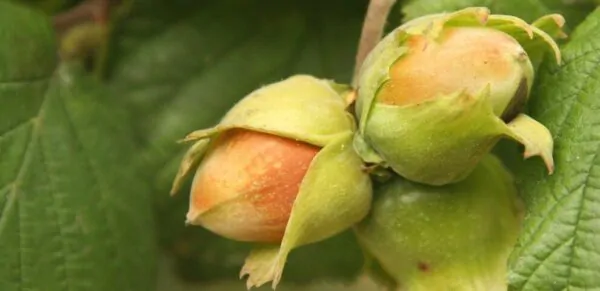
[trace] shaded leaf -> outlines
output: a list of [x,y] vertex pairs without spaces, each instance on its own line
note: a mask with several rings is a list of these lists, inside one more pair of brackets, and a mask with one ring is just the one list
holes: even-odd
[[83,0],[1,0],[4,1],[10,1],[26,5],[32,7],[30,8],[38,9],[49,14],[53,14],[58,13],[72,7]]
[[558,13],[562,14],[566,20],[566,27],[571,29],[577,26],[593,9],[596,4],[583,1],[545,0],[407,0],[401,9],[405,15],[406,20],[415,18],[426,14],[447,12],[473,6],[482,6],[490,8],[493,14],[506,14],[516,16],[523,19],[528,22],[532,22],[538,18],[547,14]]
[[121,119],[124,115],[106,102],[105,93],[95,81],[85,76],[77,65],[58,64],[56,57],[56,46],[49,20],[42,15],[7,2],[0,2],[0,259],[0,290],[99,290],[151,290],[153,286],[155,249],[149,199],[144,182],[139,179],[130,162],[135,152],[128,132]]
[[[245,1],[229,0],[217,2],[151,0],[132,2],[114,22],[103,72],[107,77],[115,99],[122,103],[134,116],[138,141],[144,144],[145,156],[152,168],[145,171],[159,171],[156,183],[161,197],[176,172],[176,168],[187,146],[174,143],[190,131],[213,126],[235,102],[257,88],[296,74],[309,74],[346,83],[351,77],[355,51],[366,6],[363,0],[344,1],[338,0],[325,2],[296,0],[284,3],[275,0],[261,1]],[[389,27],[393,27],[398,17],[391,17]]]
[[517,177],[528,211],[523,232],[516,249],[512,254],[510,282],[513,290],[594,290],[600,288],[600,227],[599,221],[600,193],[600,162],[598,158],[600,150],[600,118],[597,113],[600,108],[600,40],[600,10],[595,10],[573,34],[570,42],[563,47],[564,65],[559,67],[547,62],[540,71],[538,85],[532,96],[530,115],[546,126],[555,138],[555,174],[548,176],[538,161],[513,163],[513,168]]
[[[148,144],[146,155],[151,163],[151,170],[162,170],[158,175],[157,186],[161,192],[167,191],[185,147],[174,142],[194,130],[213,126],[236,101],[259,87],[297,73],[312,74],[342,82],[349,81],[354,61],[354,53],[366,4],[362,1],[339,1],[317,2],[243,1],[231,0],[212,2],[168,1],[135,1],[122,20],[116,22],[108,54],[107,72],[114,94],[134,115],[139,140]],[[337,9],[342,3],[346,8]]]
[[[245,243],[237,242],[218,237],[205,230],[197,228],[188,228],[171,247],[171,254],[175,255],[178,272],[183,279],[189,282],[213,282],[238,280],[237,276],[252,245]],[[336,280],[346,282],[352,282],[361,272],[363,263],[360,250],[351,232],[344,233],[324,241],[299,248],[289,255],[281,288],[277,288],[285,291],[287,286],[312,284],[316,282]],[[245,284],[243,278],[238,281],[240,289]],[[271,290],[267,283],[262,289]]]

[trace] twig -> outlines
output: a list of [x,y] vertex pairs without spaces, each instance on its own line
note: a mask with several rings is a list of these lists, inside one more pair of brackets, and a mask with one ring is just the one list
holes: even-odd
[[369,53],[376,45],[382,37],[389,13],[396,1],[397,0],[370,0],[366,16],[364,21],[356,57],[354,72],[352,83],[355,88],[358,81],[358,75],[361,68],[362,64]]
[[72,28],[83,23],[92,22],[103,25],[107,23],[108,19],[108,14],[111,0],[86,0],[80,4],[66,11],[55,16],[53,21],[55,29],[59,37]]

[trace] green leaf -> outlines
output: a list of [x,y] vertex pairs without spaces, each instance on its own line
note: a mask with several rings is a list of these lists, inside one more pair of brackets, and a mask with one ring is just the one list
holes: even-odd
[[600,101],[598,94],[600,86],[600,10],[596,10],[575,31],[570,42],[562,48],[565,64],[559,67],[548,62],[543,65],[539,75],[538,85],[532,96],[529,114],[547,127],[555,138],[555,174],[548,176],[538,161],[529,161],[515,164],[514,168],[528,211],[520,240],[512,256],[510,281],[513,290],[595,290],[600,288],[600,225],[597,221],[600,217],[600,141],[598,133],[600,129]]
[[593,10],[595,4],[583,1],[545,0],[407,0],[402,8],[406,20],[411,19],[427,14],[445,12],[461,9],[474,6],[482,6],[490,8],[492,14],[506,14],[516,16],[523,19],[528,22],[532,22],[538,18],[547,14],[558,13],[562,14],[566,20],[566,27],[574,28],[579,23]]
[[123,121],[124,116],[109,103],[103,90],[94,80],[86,77],[77,65],[59,64],[56,58],[56,44],[49,20],[44,16],[8,2],[0,2],[0,259],[0,290],[40,290],[51,291],[74,290],[151,290],[153,286],[155,252],[150,202],[145,184],[132,167],[131,158],[135,153],[130,135]]
[[53,14],[58,13],[67,9],[74,6],[83,0],[0,0],[1,1],[11,1],[17,3],[24,4],[33,8],[38,9],[49,14]]
[[[144,171],[153,175],[154,191],[159,199],[161,242],[167,246],[183,238],[185,213],[187,209],[189,185],[185,185],[175,199],[168,196],[171,183],[177,172],[177,168],[188,145],[177,144],[176,141],[195,130],[214,126],[232,105],[247,94],[267,84],[284,79],[294,74],[309,74],[342,82],[350,82],[361,25],[367,5],[363,0],[303,1],[256,0],[252,1],[227,0],[221,1],[150,0],[132,2],[114,22],[104,70],[115,99],[133,115],[138,140],[143,144],[140,156],[145,164]],[[207,260],[198,259],[197,266],[209,275],[220,269],[227,278],[235,278],[244,262],[242,258],[232,274]],[[220,256],[215,236],[211,238],[192,237],[190,243]],[[291,271],[285,275],[286,281],[297,279],[309,280],[308,276],[298,278]],[[334,268],[327,267],[329,271],[322,274],[337,278],[340,273]],[[219,276],[207,277],[198,272],[196,276],[216,281]],[[294,268],[293,258],[286,268]],[[311,275],[320,276],[311,270]]]
[[[404,21],[411,20],[424,15],[436,13],[449,12],[475,6],[489,7],[493,0],[408,0],[401,3],[402,11],[404,15]],[[491,13],[497,13],[493,9]]]

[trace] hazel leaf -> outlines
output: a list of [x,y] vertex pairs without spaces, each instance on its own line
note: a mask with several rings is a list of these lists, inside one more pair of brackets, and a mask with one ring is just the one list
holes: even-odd
[[407,21],[424,15],[452,11],[466,8],[476,6],[488,7],[494,14],[499,14],[512,15],[523,19],[529,23],[545,15],[556,13],[561,13],[567,19],[568,31],[577,26],[594,7],[594,3],[582,1],[546,0],[504,0],[500,1],[492,0],[409,0],[404,2],[401,9]]
[[43,290],[47,291],[70,290],[104,291],[109,290],[144,291],[155,289],[155,273],[156,253],[151,198],[148,194],[148,186],[132,160],[136,154],[135,143],[124,112],[109,99],[107,89],[88,74],[80,64],[57,60],[56,38],[49,19],[41,13],[10,2],[0,1],[0,262],[0,290]]
[[552,176],[541,170],[537,161],[515,161],[513,168],[518,185],[524,199],[527,211],[524,222],[524,228],[510,260],[510,290],[600,290],[600,227],[598,223],[600,204],[600,171],[599,139],[600,81],[600,9],[596,9],[572,34],[568,43],[561,48],[564,58],[564,64],[559,66],[549,62],[542,64],[528,114],[546,126],[554,137],[554,159],[556,170]]

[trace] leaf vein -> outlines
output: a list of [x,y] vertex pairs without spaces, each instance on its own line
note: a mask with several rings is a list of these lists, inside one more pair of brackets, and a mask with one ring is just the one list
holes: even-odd
[[[552,133],[556,136],[562,136],[568,122],[566,121],[575,119],[576,109],[583,105],[585,98],[590,96],[590,92],[595,92],[589,88],[596,85],[594,75],[597,71],[591,72],[575,72],[580,76],[584,76],[584,80],[580,85],[573,89],[573,93],[568,95],[569,97],[564,98],[562,102],[555,102],[567,109],[563,118],[558,123],[558,128]],[[586,172],[587,175],[584,181],[566,195],[557,199],[555,191],[551,191],[551,197],[556,201],[548,211],[545,211],[546,214],[552,213],[557,208],[562,205],[562,201],[566,198],[572,195],[580,195],[580,207],[577,213],[575,225],[573,232],[573,243],[570,250],[572,254],[570,257],[570,263],[568,267],[567,282],[567,287],[570,286],[572,273],[572,262],[577,245],[577,237],[580,230],[579,225],[584,204],[586,199],[587,189],[592,168],[599,158],[598,152],[599,148],[593,154],[591,163],[589,168]],[[531,237],[521,248],[520,252],[522,253],[533,245],[541,240],[541,231],[545,229],[543,226],[546,221],[552,218],[550,215],[544,215],[535,227],[535,231],[533,231]],[[575,60],[579,60],[590,55],[591,51],[572,59],[563,66],[559,68],[559,71],[572,64]],[[527,278],[522,288],[526,287],[533,274],[542,266],[543,260],[530,274]],[[542,119],[547,114],[552,105],[536,115]],[[595,64],[600,64],[600,60],[592,57],[589,61]],[[549,75],[554,75],[556,72],[548,71]],[[546,82],[546,84],[555,84],[555,82]],[[590,67],[596,69],[597,65]],[[582,193],[578,193],[580,188]]]
[[594,166],[598,161],[600,149],[600,144],[596,149],[592,161],[589,166],[586,178],[583,184],[583,189],[580,201],[579,210],[578,214],[577,214],[575,227],[573,233],[573,243],[571,246],[571,254],[568,267],[569,272],[567,278],[567,286],[571,286],[572,273],[573,269],[573,261],[579,240],[579,228],[582,217],[583,208],[588,194],[589,182],[590,176],[592,176],[591,172]]
[[32,78],[26,79],[3,80],[0,81],[0,86],[22,85],[27,85],[28,83],[41,82],[47,81],[50,79],[51,75],[46,75],[48,76],[37,76]]
[[524,283],[522,288],[520,289],[526,289],[527,286],[531,283],[530,279],[534,276],[544,263],[545,262],[557,251],[562,247],[573,241],[573,238],[569,238],[559,244],[551,250],[550,251],[542,260],[540,260],[536,258],[539,262],[533,270],[527,274],[521,274],[527,277],[526,281]]
[[[38,128],[37,123],[34,123],[34,126],[30,134],[26,143],[27,147],[21,161],[21,166],[20,166],[14,181],[12,181],[12,189],[8,195],[8,199],[7,203],[11,204],[15,202],[12,201],[15,200],[18,187],[18,183],[24,174],[26,170],[26,166],[30,159],[33,151],[32,148],[33,139],[37,132]],[[0,220],[0,236],[2,235],[5,225],[5,213],[2,213]],[[40,105],[37,116],[39,117],[42,113],[46,97],[46,93],[44,93],[44,99]],[[46,85],[46,92],[48,88]]]
[[[562,132],[565,121],[569,119],[572,105],[579,99],[580,95],[584,88],[589,86],[590,82],[590,74],[581,74],[587,77],[587,82],[583,82],[580,86],[573,88],[572,93],[567,95],[550,106],[544,106],[545,109],[538,114],[537,115],[541,117],[553,109],[557,106],[564,106],[563,100],[564,101],[570,100],[568,114],[557,124],[561,125],[555,134],[559,136]],[[588,57],[591,53],[600,51],[600,50],[593,50],[583,54],[572,59],[567,63],[559,68],[555,71],[551,71],[547,70],[550,75],[555,75],[578,60]],[[589,61],[597,65],[600,65],[600,60],[595,60],[593,59]],[[555,83],[553,82],[546,83],[552,87],[550,90],[554,90]],[[599,55],[593,55],[597,58]],[[598,66],[594,66],[595,69]]]
[[63,262],[63,283],[67,286],[67,290],[72,290],[69,278],[70,278],[68,269],[69,269],[68,251],[66,245],[64,241],[65,234],[60,222],[60,217],[58,211],[59,207],[57,204],[56,189],[55,182],[52,176],[48,171],[48,168],[46,158],[43,147],[43,143],[39,142],[41,148],[40,150],[41,164],[47,177],[49,182],[51,199],[53,203],[53,207],[49,207],[50,210],[54,210],[55,218],[55,223],[59,233],[59,240],[61,244],[61,250]]
[[[60,103],[62,106],[65,113],[67,124],[80,151],[83,155],[83,159],[90,171],[90,175],[93,181],[95,188],[97,188],[103,205],[105,209],[108,209],[108,192],[99,173],[94,164],[89,158],[88,153],[79,135],[78,131],[66,105],[67,101],[61,98]],[[110,230],[109,235],[112,235],[112,238],[106,237],[109,246],[117,253],[116,257],[116,261],[122,261],[121,249],[116,245],[115,241],[117,240],[116,236],[117,230],[116,232],[117,227],[108,215],[108,211],[103,211],[105,216],[107,225],[110,225]]]
[[[22,221],[22,215],[21,204],[17,202],[17,198],[19,183],[25,173],[28,169],[34,151],[33,148],[33,141],[39,129],[39,118],[37,123],[35,123],[28,138],[27,147],[15,179],[12,184],[12,188],[7,198],[6,211],[12,211],[15,204],[18,204],[16,210],[18,213],[19,235],[17,236],[19,240],[18,244],[21,245],[23,240]],[[19,266],[19,290],[24,290],[23,285],[23,260],[22,251],[18,250],[19,258],[18,262]],[[44,97],[38,110],[38,118],[44,114],[44,106],[47,100],[47,93],[49,88],[49,84],[46,84],[44,91]],[[0,219],[0,236],[2,236],[8,220],[8,213],[2,212]]]
[[36,118],[37,117],[33,117],[33,118],[28,119],[25,121],[21,122],[10,128],[9,128],[4,132],[0,133],[0,140],[4,138],[7,135],[25,126],[35,122]]
[[575,195],[575,193],[580,187],[572,191],[568,191],[571,193],[566,194],[558,200],[555,196],[551,196],[557,201],[546,213],[547,215],[540,216],[541,220],[534,231],[531,234],[532,239],[531,239],[521,246],[523,250],[528,248],[532,245],[537,242],[541,239],[541,234],[540,236],[541,231],[546,229],[542,226],[548,221],[554,219],[550,214],[558,208],[567,197],[568,199],[571,195]]

